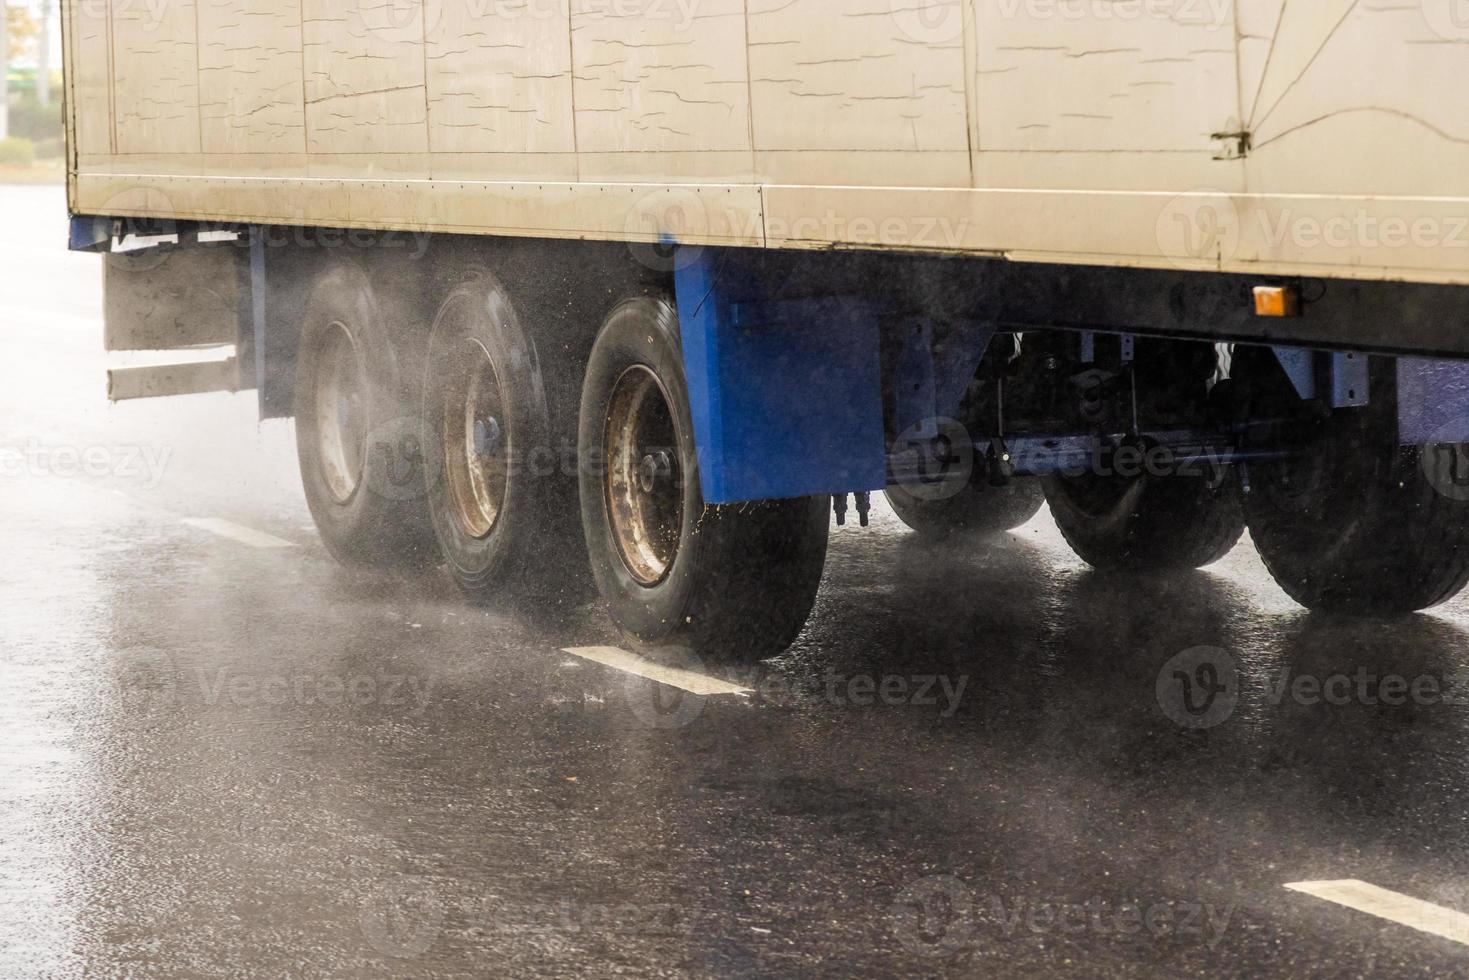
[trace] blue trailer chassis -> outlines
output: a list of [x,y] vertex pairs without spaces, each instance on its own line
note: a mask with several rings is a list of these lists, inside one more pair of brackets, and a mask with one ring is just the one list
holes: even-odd
[[[937,436],[936,420],[955,418],[968,385],[997,332],[1017,328],[994,314],[946,320],[946,344],[934,347],[934,318],[916,304],[878,284],[783,275],[780,266],[794,259],[751,250],[691,248],[679,252],[674,274],[704,498],[712,503],[880,491],[895,482],[922,479],[925,461],[912,459],[926,440]],[[1399,429],[1402,444],[1469,443],[1469,361],[1402,357],[1396,362]],[[1368,354],[1270,345],[1297,394],[1304,401],[1322,399],[1335,409],[1368,405]],[[1000,446],[1008,476],[1046,475],[1084,467],[1096,440],[1071,434],[1007,441],[1003,432],[975,434],[974,454],[981,461]],[[1182,453],[1177,458],[1230,463],[1275,451],[1243,452],[1233,431],[1103,434],[1104,438],[1132,437]],[[1118,334],[1129,357],[1133,334],[1072,327],[1085,362],[1098,334]],[[899,355],[884,357],[884,337],[898,341]]]

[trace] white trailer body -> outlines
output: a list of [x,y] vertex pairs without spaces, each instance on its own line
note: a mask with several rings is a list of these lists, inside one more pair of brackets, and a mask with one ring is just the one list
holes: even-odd
[[935,250],[1006,256],[1014,260],[1469,283],[1469,110],[1456,95],[1469,77],[1469,20],[1457,0],[1372,4],[1351,0],[427,0],[65,0],[71,207],[75,213],[564,238],[649,239],[742,246]]
[[1068,542],[1094,568],[1190,572],[1229,554],[1246,529],[1280,585],[1304,607],[1394,615],[1443,603],[1469,584],[1469,107],[1469,7],[1464,0],[327,0],[64,0],[71,247],[106,255],[107,347],[116,350],[234,347],[221,359],[113,372],[114,398],[256,389],[263,418],[294,417],[306,497],[328,549],[347,563],[443,565],[471,596],[571,592],[590,577],[617,624],[638,641],[757,659],[785,648],[801,630],[821,580],[831,515],[866,517],[874,491],[923,539],[955,542],[1019,527],[1046,503]]

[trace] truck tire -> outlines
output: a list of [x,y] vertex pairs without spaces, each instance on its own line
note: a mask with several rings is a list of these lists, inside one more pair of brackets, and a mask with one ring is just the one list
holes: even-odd
[[955,538],[998,534],[1019,528],[1035,517],[1045,503],[1045,494],[1038,480],[1017,479],[1002,487],[966,486],[952,496],[929,501],[901,487],[890,488],[885,494],[889,504],[902,522],[924,539],[938,541]]
[[1236,481],[1232,474],[1218,484],[1203,477],[1143,474],[1132,478],[1088,473],[1044,478],[1044,490],[1054,520],[1073,551],[1093,568],[1110,571],[1185,570],[1201,568],[1223,559],[1237,544],[1245,530]]
[[1289,459],[1250,463],[1244,507],[1254,544],[1272,577],[1292,599],[1309,609],[1359,615],[1388,616],[1407,614],[1442,604],[1460,593],[1469,581],[1469,495],[1456,477],[1469,457],[1469,446],[1399,446],[1395,387],[1389,362],[1376,362],[1369,406],[1337,410],[1313,422]]
[[392,333],[406,315],[383,305],[364,269],[353,261],[340,261],[321,271],[312,287],[302,323],[294,402],[298,457],[307,504],[326,548],[346,565],[415,567],[431,564],[437,556],[425,506],[425,481],[417,412],[403,361],[408,360],[404,335]]
[[430,462],[429,512],[443,558],[458,586],[473,599],[484,600],[512,590],[539,600],[556,598],[578,565],[586,564],[576,511],[559,506],[554,484],[559,480],[575,485],[559,454],[552,451],[545,384],[536,347],[523,328],[509,293],[493,274],[479,269],[462,274],[438,307],[430,340],[423,397]]
[[718,506],[704,504],[675,308],[664,298],[639,298],[623,302],[608,315],[592,350],[583,389],[579,440],[582,460],[597,462],[579,467],[582,521],[594,578],[617,626],[646,644],[684,647],[723,659],[751,662],[779,653],[795,640],[812,609],[822,573],[829,534],[829,497]]

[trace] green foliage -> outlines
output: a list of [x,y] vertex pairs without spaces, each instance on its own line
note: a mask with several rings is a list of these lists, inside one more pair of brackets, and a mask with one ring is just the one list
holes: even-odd
[[9,115],[9,135],[37,141],[62,138],[63,124],[60,100],[55,100],[50,106],[42,107],[32,93],[26,93],[11,104]]
[[0,167],[29,167],[34,163],[35,155],[34,143],[29,139],[21,137],[12,137],[0,141]]

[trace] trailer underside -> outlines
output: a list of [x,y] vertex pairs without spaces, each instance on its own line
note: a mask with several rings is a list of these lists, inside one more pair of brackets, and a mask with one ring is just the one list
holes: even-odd
[[[923,535],[1002,531],[1028,520],[1045,500],[1078,554],[1098,567],[1193,567],[1216,561],[1250,525],[1286,590],[1310,606],[1415,609],[1455,594],[1469,574],[1449,548],[1469,527],[1457,510],[1469,504],[1469,389],[1469,292],[1440,286],[1034,265],[955,257],[482,238],[74,219],[73,246],[107,252],[108,340],[112,349],[234,347],[228,359],[114,372],[113,397],[256,389],[262,418],[295,417],[306,487],[323,531],[346,561],[386,550],[433,560],[434,540],[468,591],[503,588],[506,564],[542,563],[536,542],[561,541],[572,567],[587,560],[618,620],[636,635],[662,639],[688,603],[714,602],[701,622],[723,624],[731,608],[773,610],[775,649],[795,635],[819,578],[829,512],[865,521],[872,494],[884,491],[901,518]],[[1336,498],[1343,486],[1367,501],[1360,555],[1324,585],[1316,569],[1355,498]],[[1424,567],[1383,573],[1369,550],[1398,523],[1439,541],[1437,550],[1406,540],[1383,554],[1424,553]],[[740,600],[717,568],[770,549],[771,585]],[[725,554],[682,559],[682,546]]]
[[[660,279],[677,300],[706,499],[720,503],[831,493],[875,492],[931,465],[902,435],[931,433],[934,419],[952,419],[996,335],[1065,333],[1075,371],[1098,385],[1097,351],[1117,344],[1111,380],[1128,369],[1137,343],[1200,341],[1270,346],[1304,402],[1323,396],[1335,409],[1366,404],[1367,354],[1394,361],[1403,443],[1469,442],[1469,352],[1469,291],[1446,286],[1021,264],[997,260],[852,252],[790,252],[668,244],[542,243],[449,236],[424,238],[385,233],[75,218],[73,248],[112,252],[113,281],[148,300],[108,305],[113,349],[237,344],[232,387],[259,390],[262,418],[287,417],[292,413],[299,308],[313,268],[343,249],[419,288],[468,256],[575,254],[577,262],[636,267],[640,277]],[[1039,475],[1066,468],[1092,436],[1114,446],[1129,438],[1228,459],[1240,458],[1237,430],[1182,427],[1159,420],[1145,433],[1132,423],[1104,433],[1082,414],[1055,431],[1017,431],[1014,410],[993,406],[1012,426],[973,434],[981,467],[996,449],[1021,460],[1013,476]],[[231,269],[234,325],[191,297],[187,313],[155,301]],[[1258,315],[1252,290],[1276,287],[1299,299],[1292,316]],[[171,375],[175,385],[222,384],[218,369]],[[156,243],[140,250],[114,251],[123,241]]]

